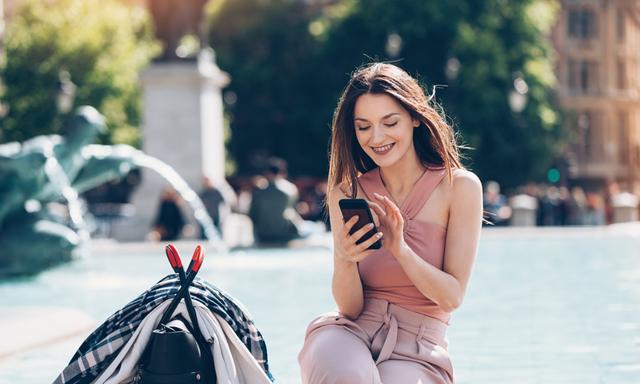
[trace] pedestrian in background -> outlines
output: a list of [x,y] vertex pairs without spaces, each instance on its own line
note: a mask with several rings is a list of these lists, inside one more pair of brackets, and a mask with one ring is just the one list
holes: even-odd
[[153,228],[149,236],[150,240],[163,241],[171,241],[179,238],[185,224],[185,220],[179,206],[180,204],[180,198],[174,189],[168,186],[163,190],[156,218],[155,217]]
[[[204,175],[202,182],[202,189],[199,196],[203,203],[207,212],[211,218],[220,235],[222,232],[224,219],[231,213],[232,207],[237,203],[237,198],[232,188],[223,180],[216,186],[212,180],[208,177]],[[203,239],[205,238],[204,230],[200,226],[200,238]]]
[[257,243],[285,243],[300,236],[298,226],[302,221],[295,208],[299,195],[297,187],[286,179],[287,171],[287,166],[284,160],[277,158],[272,158],[267,161],[263,179],[259,179],[251,194],[251,201],[249,211],[249,216],[253,224],[254,235]]

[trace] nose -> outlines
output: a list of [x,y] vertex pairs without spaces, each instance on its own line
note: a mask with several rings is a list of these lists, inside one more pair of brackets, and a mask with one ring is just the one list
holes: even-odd
[[374,125],[372,128],[372,133],[371,144],[374,146],[385,144],[384,143],[385,134],[382,126],[380,125]]

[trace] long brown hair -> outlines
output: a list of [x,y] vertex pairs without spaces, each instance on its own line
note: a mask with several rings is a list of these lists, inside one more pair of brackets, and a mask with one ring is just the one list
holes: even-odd
[[451,183],[453,169],[462,167],[459,151],[454,132],[441,113],[441,109],[431,98],[427,98],[424,91],[415,79],[395,65],[384,63],[374,63],[355,71],[341,96],[333,117],[328,184],[329,189],[346,184],[350,187],[351,197],[355,197],[357,193],[357,175],[377,167],[373,160],[362,150],[355,135],[354,112],[355,104],[358,97],[365,93],[389,95],[410,113],[411,117],[419,121],[421,125],[413,130],[414,147],[421,162],[427,167],[444,166],[447,171],[449,180]]

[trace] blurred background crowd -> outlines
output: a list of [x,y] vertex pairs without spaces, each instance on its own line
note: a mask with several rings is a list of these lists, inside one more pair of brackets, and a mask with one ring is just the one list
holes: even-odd
[[[465,165],[478,174],[485,185],[485,217],[488,225],[532,225],[541,226],[598,225],[638,220],[640,183],[640,1],[549,0],[454,0],[445,2],[362,0],[78,0],[0,0],[0,143],[22,141],[38,135],[62,133],[63,122],[75,105],[92,104],[107,117],[108,129],[99,137],[102,144],[130,144],[160,158],[173,150],[192,151],[205,137],[180,136],[181,120],[167,123],[164,133],[155,133],[147,104],[153,103],[153,88],[174,72],[152,72],[173,63],[201,65],[204,56],[220,74],[220,111],[212,104],[202,107],[219,111],[220,148],[211,144],[220,174],[193,166],[193,177],[176,168],[199,193],[217,227],[223,229],[225,217],[235,214],[246,215],[264,239],[278,241],[307,234],[306,222],[325,223],[323,201],[326,191],[327,153],[331,116],[341,90],[355,67],[374,60],[392,61],[417,77],[442,108],[464,148]],[[146,176],[136,168],[126,176],[83,194],[99,235],[110,236],[111,225],[136,215],[132,197]],[[185,217],[181,197],[167,186],[157,200],[153,195],[154,216],[149,239],[197,237],[201,231]],[[161,110],[178,104],[179,95],[165,92]],[[279,224],[264,220],[276,211],[287,220]],[[158,136],[166,147],[154,151],[151,138]],[[283,238],[267,232],[278,226]]]

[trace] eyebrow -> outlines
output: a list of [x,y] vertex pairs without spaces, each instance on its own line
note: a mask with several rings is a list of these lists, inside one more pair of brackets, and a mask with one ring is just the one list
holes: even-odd
[[[401,113],[393,112],[382,117],[381,120],[387,119],[388,118],[394,115],[401,115],[399,114]],[[368,120],[363,118],[357,117],[355,117],[354,120],[357,121],[362,121],[369,122]]]

